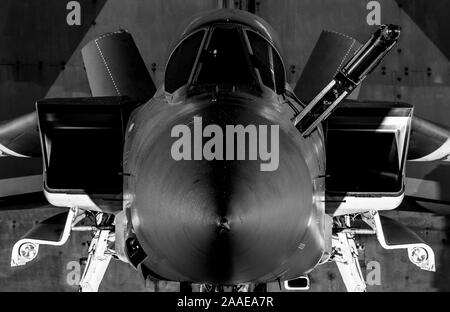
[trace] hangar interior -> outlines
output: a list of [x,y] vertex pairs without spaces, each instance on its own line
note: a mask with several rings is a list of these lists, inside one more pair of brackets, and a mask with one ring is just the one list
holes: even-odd
[[[359,99],[405,102],[414,105],[414,114],[450,129],[450,40],[448,36],[450,25],[447,15],[450,9],[450,3],[444,0],[425,1],[385,0],[374,1],[364,0],[282,0],[191,0],[188,5],[182,0],[96,0],[81,0],[81,25],[72,26],[67,24],[67,1],[46,0],[45,4],[30,0],[7,0],[0,3],[1,39],[3,48],[0,52],[0,120],[4,121],[32,111],[37,100],[44,98],[90,96],[90,91],[80,51],[84,45],[101,34],[119,29],[127,29],[133,36],[156,85],[162,84],[167,59],[176,38],[186,21],[196,14],[221,7],[249,10],[268,21],[281,36],[288,83],[295,85],[322,30],[327,29],[350,35],[364,43],[379,23],[391,23],[401,25],[402,35],[396,48],[364,82],[359,91]],[[436,273],[422,271],[410,263],[405,251],[383,249],[373,236],[361,237],[362,243],[359,260],[369,291],[450,291],[450,167],[447,162],[431,162],[407,163],[406,194],[408,198],[398,210],[386,212],[386,216],[394,218],[413,229],[434,249],[436,256]],[[33,264],[16,268],[10,268],[11,250],[15,242],[35,224],[59,211],[47,203],[40,192],[42,188],[42,159],[20,159],[0,156],[0,291],[77,291],[90,238],[86,233],[73,233],[62,249],[44,245]],[[99,291],[179,291],[179,283],[143,281],[139,273],[121,262],[112,261]],[[335,265],[331,263],[320,267],[309,275],[311,282],[310,291],[344,291],[345,287]],[[268,285],[268,291],[286,291],[278,283]]]

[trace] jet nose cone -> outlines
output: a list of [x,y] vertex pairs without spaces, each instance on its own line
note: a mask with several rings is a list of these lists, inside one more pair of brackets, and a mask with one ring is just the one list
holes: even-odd
[[[140,242],[150,259],[152,268],[159,275],[175,280],[215,283],[235,283],[253,281],[275,274],[277,269],[296,251],[310,220],[312,208],[312,190],[310,174],[300,151],[286,134],[279,131],[279,164],[277,169],[272,171],[261,171],[261,160],[173,160],[170,153],[174,140],[169,133],[161,134],[156,144],[157,148],[149,149],[142,155],[135,187],[135,200],[132,210],[133,224]],[[240,118],[233,117],[234,124],[268,123],[261,118],[239,114]]]

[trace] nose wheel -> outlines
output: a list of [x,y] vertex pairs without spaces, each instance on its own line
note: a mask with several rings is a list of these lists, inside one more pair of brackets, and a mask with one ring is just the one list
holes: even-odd
[[180,285],[180,293],[191,293],[193,292],[192,285],[191,283],[185,282],[181,282]]
[[249,292],[250,290],[250,284],[241,284],[230,286],[218,285],[206,284],[202,284],[200,287],[200,292]]

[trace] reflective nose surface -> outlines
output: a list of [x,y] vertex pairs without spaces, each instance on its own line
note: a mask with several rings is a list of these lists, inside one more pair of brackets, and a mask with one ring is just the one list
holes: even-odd
[[[279,135],[279,165],[275,171],[261,171],[261,160],[174,160],[171,154],[172,146],[177,139],[170,136],[173,125],[161,133],[151,146],[142,151],[138,165],[134,204],[132,208],[133,225],[143,249],[157,262],[171,269],[165,270],[156,268],[156,273],[170,279],[214,283],[237,283],[257,280],[273,273],[296,251],[298,244],[308,225],[312,209],[312,189],[310,175],[300,150],[280,128]],[[249,111],[229,112],[214,107],[195,115],[202,117],[203,125],[215,124],[225,129],[226,125],[272,125],[267,120]],[[194,133],[193,116],[188,116],[180,123],[187,124]]]

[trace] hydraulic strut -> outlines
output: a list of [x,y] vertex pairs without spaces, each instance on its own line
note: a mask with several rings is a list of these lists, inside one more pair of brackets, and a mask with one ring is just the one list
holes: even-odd
[[340,102],[346,98],[366,77],[382,60],[387,53],[392,49],[397,42],[400,35],[400,27],[396,25],[382,25],[372,36],[351,58],[338,72],[333,79],[293,120],[294,124],[304,136],[308,136],[317,126],[329,116]]

